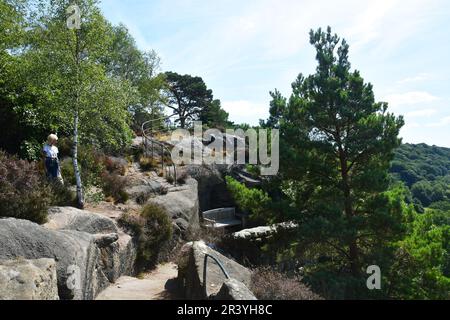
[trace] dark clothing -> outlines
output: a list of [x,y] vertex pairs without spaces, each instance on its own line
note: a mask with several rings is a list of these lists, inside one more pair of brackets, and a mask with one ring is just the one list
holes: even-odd
[[59,164],[58,159],[54,158],[48,158],[48,156],[45,160],[45,164],[47,172],[47,176],[52,179],[54,179],[58,178],[59,166]]

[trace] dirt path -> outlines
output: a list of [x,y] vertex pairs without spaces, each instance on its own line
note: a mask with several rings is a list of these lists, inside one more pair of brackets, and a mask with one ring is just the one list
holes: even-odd
[[130,277],[121,277],[116,283],[105,290],[95,299],[98,300],[167,300],[176,299],[175,291],[176,291],[174,279],[177,277],[177,266],[169,262],[169,264],[161,265],[154,271],[145,275],[143,279],[141,279]]

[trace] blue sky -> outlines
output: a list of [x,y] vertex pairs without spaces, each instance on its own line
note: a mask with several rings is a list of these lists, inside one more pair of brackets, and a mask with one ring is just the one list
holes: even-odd
[[330,25],[336,33],[347,39],[350,45],[350,58],[353,68],[360,70],[365,80],[373,84],[377,100],[390,102],[390,111],[405,116],[406,124],[401,134],[405,142],[431,144],[450,147],[450,0],[379,0],[375,1],[345,0],[340,1],[322,0],[182,0],[103,0],[101,7],[107,18],[114,23],[125,23],[141,49],[157,51],[162,60],[162,70],[201,76],[221,101],[233,121],[257,124],[259,119],[267,118],[270,99],[269,92],[276,88],[288,97],[291,92],[290,85],[299,73],[310,74],[315,70],[314,50],[309,43],[309,30]]

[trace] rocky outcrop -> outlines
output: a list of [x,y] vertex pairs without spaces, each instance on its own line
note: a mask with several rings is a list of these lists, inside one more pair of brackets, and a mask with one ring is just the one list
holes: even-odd
[[230,253],[237,261],[252,265],[269,265],[276,264],[280,267],[290,269],[292,263],[295,267],[295,261],[291,259],[286,259],[286,261],[280,261],[276,251],[270,250],[263,250],[267,245],[276,244],[275,247],[282,247],[290,243],[296,239],[297,225],[291,222],[287,222],[268,226],[263,226],[239,231],[226,236],[221,243],[221,248]]
[[118,229],[113,220],[102,215],[87,211],[83,211],[72,207],[53,207],[48,210],[48,222],[43,226],[49,229],[56,230],[71,230],[89,233],[90,234],[99,234],[118,233]]
[[293,230],[299,226],[294,223],[290,222],[288,223],[282,223],[271,226],[262,226],[249,229],[242,230],[231,235],[232,238],[238,240],[250,240],[259,241],[266,238],[269,238],[278,232],[283,230],[288,231]]
[[185,172],[198,182],[198,194],[200,210],[205,211],[216,208],[233,206],[233,202],[227,191],[226,184],[223,178],[229,167],[225,165],[213,165],[209,166],[203,165],[188,165]]
[[215,297],[216,300],[257,300],[253,293],[249,290],[245,284],[234,279],[230,279],[225,281],[220,291]]
[[8,260],[20,257],[31,259],[49,258],[56,260],[56,267],[59,297],[66,300],[90,300],[122,275],[133,275],[136,256],[136,249],[131,237],[118,229],[113,220],[97,214],[72,208],[50,208],[49,213],[49,222],[43,227],[28,221],[12,219],[0,219],[0,259]]
[[26,260],[22,259],[15,259],[17,260],[0,261],[0,300],[59,300],[58,293],[56,269],[56,265],[55,260],[51,259]]
[[[204,270],[205,254],[209,254],[219,260],[231,278],[238,282],[242,283],[246,286],[249,286],[251,281],[251,271],[234,261],[224,256],[218,252],[210,248],[203,242],[192,242],[187,244],[182,248],[180,261],[178,267],[178,280],[184,289],[184,294],[186,299],[198,300],[216,297],[227,279],[218,265],[212,260],[208,260],[206,271],[206,285],[204,282]],[[230,292],[230,288],[224,289],[223,295],[226,291]]]
[[[94,295],[99,282],[96,278],[96,265],[99,255],[99,250],[94,241],[94,236],[87,233],[69,230],[58,231],[50,230],[31,222],[22,220],[10,219],[1,219],[0,224],[0,259],[14,259],[18,257],[22,257],[26,259],[31,259],[50,258],[56,261],[59,295],[61,299],[91,299]],[[70,279],[74,281],[73,285],[68,285]]]
[[192,179],[187,179],[185,185],[171,189],[169,193],[165,195],[160,195],[150,200],[150,201],[159,205],[165,208],[167,212],[174,222],[175,234],[180,235],[180,234],[185,235],[189,229],[194,230],[199,228],[199,211],[198,188],[198,184],[196,180]]

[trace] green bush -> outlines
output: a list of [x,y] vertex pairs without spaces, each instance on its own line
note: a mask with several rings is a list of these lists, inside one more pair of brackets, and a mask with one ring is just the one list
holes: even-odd
[[69,189],[67,184],[62,184],[58,181],[54,181],[50,183],[53,198],[52,199],[52,205],[59,206],[69,206],[76,207],[77,205],[76,193],[73,191]]
[[125,203],[129,200],[129,196],[125,189],[127,185],[127,180],[126,178],[115,173],[103,172],[102,176],[102,188],[104,193],[106,197],[111,197],[118,203]]
[[137,260],[139,269],[148,269],[155,266],[157,260],[161,249],[171,238],[173,233],[171,220],[166,210],[160,206],[155,204],[147,204],[139,215],[125,214],[119,220],[119,225],[132,234],[136,240],[138,249],[138,254]]
[[231,194],[234,200],[238,206],[241,210],[250,214],[252,219],[260,219],[264,217],[268,211],[271,200],[267,193],[261,190],[257,189],[252,189],[248,188],[243,184],[237,181],[228,175],[226,178],[227,188]]
[[59,156],[60,158],[71,157],[72,155],[72,153],[73,143],[71,139],[66,137],[63,137],[58,140],[58,144],[57,146],[59,150]]
[[39,172],[35,164],[24,160],[19,160],[15,157],[7,155],[4,151],[0,151],[0,216],[28,220],[38,223],[45,223],[47,218],[47,211],[53,200],[52,191],[47,181]]
[[30,140],[32,141],[23,141],[20,145],[19,150],[19,154],[22,159],[26,159],[30,161],[37,161],[40,159],[41,155],[41,149],[42,147],[40,143],[39,143],[34,139]]
[[[80,147],[78,155],[78,163],[80,171],[83,184],[86,188],[93,186],[100,186],[102,182],[101,179],[102,174],[105,170],[105,167],[102,154],[96,151],[91,147]],[[74,185],[76,184],[73,166],[73,162],[72,158],[67,158],[62,160],[61,161],[61,172],[65,182]]]

